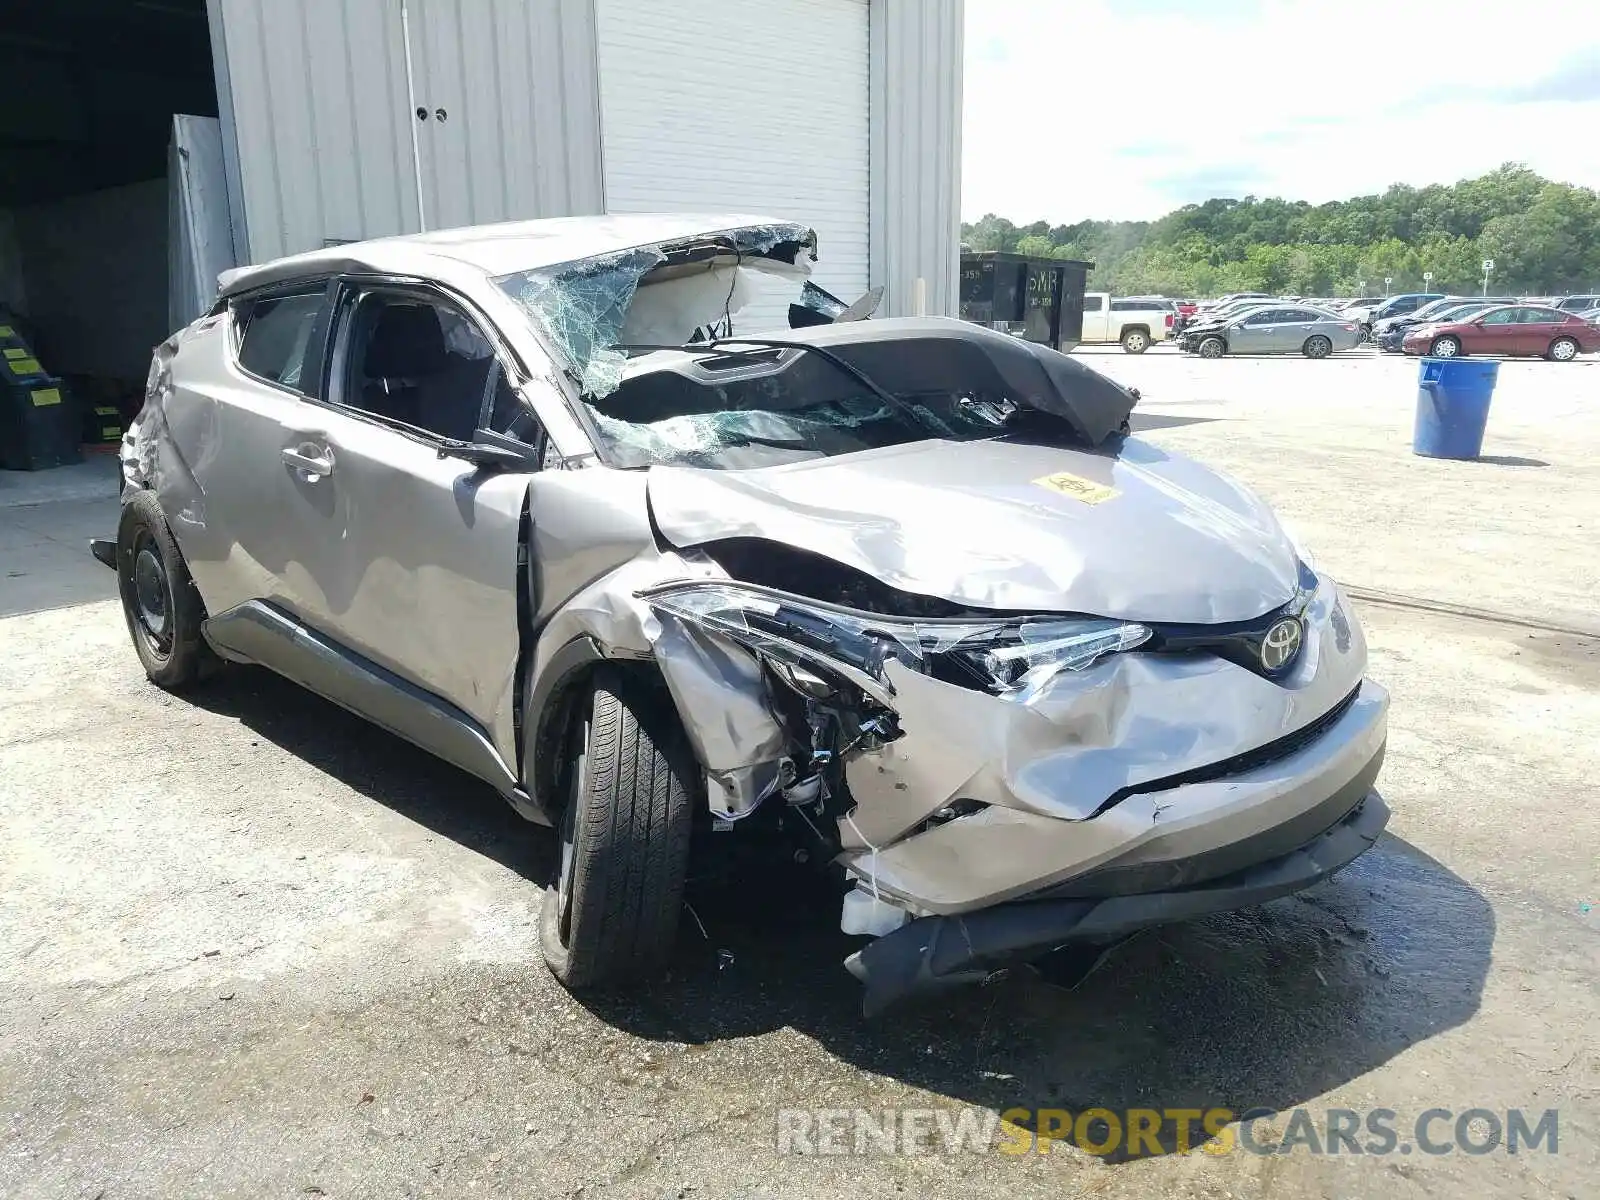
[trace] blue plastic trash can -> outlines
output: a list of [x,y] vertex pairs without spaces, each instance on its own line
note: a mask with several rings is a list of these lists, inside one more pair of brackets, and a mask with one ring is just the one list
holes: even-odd
[[1413,442],[1413,453],[1422,456],[1453,459],[1474,459],[1480,454],[1499,365],[1496,361],[1424,358],[1420,365]]

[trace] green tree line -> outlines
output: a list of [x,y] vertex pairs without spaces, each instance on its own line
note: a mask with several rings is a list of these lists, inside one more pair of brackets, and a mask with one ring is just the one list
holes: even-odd
[[[1429,290],[1472,295],[1482,288],[1482,260],[1494,259],[1491,292],[1522,294],[1558,294],[1600,290],[1600,197],[1595,190],[1547,180],[1520,164],[1510,163],[1478,178],[1417,188],[1396,183],[1383,193],[1319,205],[1273,198],[1214,199],[1182,207],[1154,221],[1085,221],[1057,226],[1041,220],[1023,226],[991,213],[962,227],[962,241],[975,250],[999,250],[1095,262],[1088,287],[1113,293],[1206,296],[1249,290],[1306,295],[1379,294],[1390,277],[1392,292]],[[1424,288],[1423,272],[1432,272],[1431,286]]]

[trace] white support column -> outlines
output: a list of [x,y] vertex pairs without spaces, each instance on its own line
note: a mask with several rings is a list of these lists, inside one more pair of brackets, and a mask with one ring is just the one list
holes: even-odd
[[870,181],[869,275],[871,283],[887,289],[881,315],[912,315],[918,306],[918,280],[925,280],[925,312],[932,315],[955,315],[958,301],[964,0],[870,0]]

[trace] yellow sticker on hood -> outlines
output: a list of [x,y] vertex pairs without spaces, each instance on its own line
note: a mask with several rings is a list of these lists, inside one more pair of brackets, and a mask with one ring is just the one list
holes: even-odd
[[1118,494],[1116,489],[1066,472],[1060,472],[1037,478],[1031,482],[1038,485],[1088,504],[1098,504],[1114,497]]

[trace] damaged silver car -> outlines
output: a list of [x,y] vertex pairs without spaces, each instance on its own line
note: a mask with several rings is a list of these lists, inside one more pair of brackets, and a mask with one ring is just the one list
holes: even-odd
[[1384,753],[1387,695],[1365,676],[1365,641],[1345,599],[1248,489],[1127,433],[1136,396],[1064,354],[946,319],[867,319],[872,299],[845,306],[808,282],[817,240],[805,226],[746,217],[574,217],[347,244],[227,274],[215,309],[156,350],[144,409],[123,442],[124,502],[117,537],[94,548],[116,571],[133,645],[153,682],[181,689],[221,660],[265,665],[491,783],[523,816],[557,829],[561,855],[540,918],[549,969],[573,988],[642,977],[671,954],[692,855],[723,854],[732,839],[782,837],[792,854],[839,873],[842,928],[868,939],[845,965],[865,983],[869,1011],[929,985],[963,982],[1068,947],[1103,948],[1144,927],[1279,897],[1322,881],[1374,844],[1389,814],[1373,785]]

